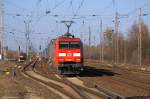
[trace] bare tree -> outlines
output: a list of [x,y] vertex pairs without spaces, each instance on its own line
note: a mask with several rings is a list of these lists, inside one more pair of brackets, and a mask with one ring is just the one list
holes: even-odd
[[[127,41],[127,49],[128,49],[127,53],[128,61],[131,63],[137,64],[138,54],[138,34],[139,30],[138,27],[138,23],[134,23],[130,29],[129,29]],[[142,62],[147,58],[145,57],[149,57],[148,52],[149,54],[150,46],[149,44],[150,40],[149,34],[148,27],[143,21],[142,23],[142,27],[141,32],[142,30],[141,34],[142,33],[141,35],[142,39]]]

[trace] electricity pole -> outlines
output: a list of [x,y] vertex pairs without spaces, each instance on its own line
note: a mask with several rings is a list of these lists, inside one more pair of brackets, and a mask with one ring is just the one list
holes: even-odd
[[142,55],[142,19],[143,13],[142,15],[142,10],[143,9],[139,8],[139,27],[138,40],[138,63],[141,67]]
[[91,45],[91,27],[89,25],[89,48]]
[[141,8],[139,8],[139,27],[138,40],[138,65],[141,66],[142,64],[142,16],[144,16],[148,15],[143,13]]
[[93,41],[94,47],[96,44],[96,38],[97,37],[93,36]]
[[115,45],[114,43],[115,47],[115,64],[119,63],[119,41],[118,43],[119,39],[118,32],[119,27],[118,29],[119,25],[119,19],[118,12],[116,12],[115,19],[115,35],[116,33],[115,41]]
[[91,27],[89,25],[89,39],[88,37],[89,41],[88,51],[89,55],[89,59],[91,59],[91,54],[92,54],[90,50],[91,48]]
[[[84,33],[84,23],[85,23],[83,19],[82,24],[82,30],[80,34],[81,40],[84,41],[84,35],[83,37]],[[84,43],[84,42],[83,41],[83,43]]]
[[26,31],[25,35],[26,39],[26,52],[28,58],[29,55],[29,50],[30,40],[29,36],[30,32],[30,28],[29,24],[31,23],[31,20],[27,21],[29,22],[25,21],[24,20],[25,25],[25,29]]
[[18,60],[20,63],[20,56],[19,58],[20,54],[20,45],[18,45]]
[[115,58],[115,64],[118,64],[120,61],[119,46],[119,30],[118,32],[119,28],[119,23],[120,23],[119,19],[121,18],[125,18],[129,16],[127,15],[119,15],[118,12],[116,12],[115,17],[115,22],[114,20],[115,24],[115,34],[116,34],[114,38],[114,45],[115,51],[114,52],[115,56],[114,54]]
[[100,49],[100,60],[102,63],[104,59],[103,50],[103,34],[102,30],[103,32],[102,27],[102,19],[100,22],[100,46],[101,44]]
[[124,64],[126,64],[126,59],[127,61],[126,57],[127,59],[126,54],[126,39],[124,39]]
[[140,7],[139,12],[139,27],[138,40],[138,65],[142,66],[141,65],[141,38],[142,40],[141,35],[141,20],[142,12]]
[[3,40],[4,30],[4,7],[3,0],[0,0],[0,59],[3,59],[3,50],[4,44]]

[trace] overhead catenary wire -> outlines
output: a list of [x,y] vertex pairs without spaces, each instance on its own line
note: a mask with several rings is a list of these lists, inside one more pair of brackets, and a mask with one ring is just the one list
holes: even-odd
[[111,0],[111,2],[103,8],[101,10],[102,12],[100,13],[103,13],[107,11],[107,10],[113,6],[114,6],[114,0]]
[[31,10],[24,8],[16,4],[11,1],[7,0],[4,1],[8,3],[6,4],[9,4],[16,8],[18,8],[20,10],[28,12],[31,12]]
[[[5,15],[12,15],[14,17],[12,18],[19,17],[26,17],[30,18],[31,22],[33,20],[33,16],[35,18],[34,16],[35,12],[34,14],[35,11],[34,10],[38,7],[36,7],[32,10],[34,11],[28,11],[28,10],[21,7],[15,4],[16,3],[8,2],[10,3],[15,7],[20,9],[24,11],[24,10],[30,12],[30,16],[28,13],[28,15],[22,14],[16,13],[18,14],[12,13],[8,13]],[[41,1],[42,0],[39,0],[37,4],[37,6],[38,6]],[[22,21],[24,20],[19,20]],[[7,0],[7,1],[8,1],[9,0]],[[31,12],[32,12],[32,13],[31,14]],[[17,18],[17,20],[18,20],[18,19]]]
[[37,5],[39,5],[40,4],[42,0],[37,0]]
[[[70,16],[68,15],[63,15],[59,14],[61,15],[57,14],[57,16],[61,17],[66,16]],[[86,17],[93,17],[91,18],[95,17],[91,15],[87,16],[89,15],[85,16]],[[53,15],[47,15],[50,16],[54,16],[55,18],[55,14]],[[110,4],[111,6],[112,1]],[[42,0],[38,0],[40,1]],[[85,18],[84,20],[86,20]],[[63,0],[63,1],[64,1],[65,0]],[[81,1],[81,3],[82,3],[82,2]],[[56,6],[56,5],[55,4],[55,6]],[[148,5],[147,4],[147,6],[148,6]],[[145,8],[146,8],[146,7],[145,6]],[[132,14],[132,13],[131,12],[131,14]],[[83,16],[84,16],[84,15],[83,14]],[[104,17],[105,17],[105,16],[104,15]],[[39,21],[40,21],[40,20],[39,19]]]
[[75,13],[73,5],[73,0],[71,0],[70,3],[70,5],[73,15],[75,15]]
[[[36,22],[34,23],[37,24],[35,23],[39,21],[45,16],[47,16],[45,14],[37,18]],[[63,2],[59,2],[57,5],[56,4],[54,8],[58,7],[59,5],[65,2],[65,0],[61,1]],[[64,17],[65,16],[70,16],[68,15],[56,15],[58,14],[54,15],[49,15],[52,16],[56,17],[57,16],[57,17],[60,16]],[[78,9],[81,8],[81,4],[82,6],[84,1],[82,1],[78,8]],[[83,16],[85,16],[84,14]],[[78,11],[77,10],[77,12],[78,12]],[[32,16],[32,15],[31,14],[31,16]],[[89,16],[90,16],[90,15],[89,14]],[[92,16],[92,15],[91,14],[91,16]],[[34,25],[33,24],[33,26],[34,26]]]
[[49,0],[46,0],[46,2],[47,6],[46,11],[50,11],[50,7]]
[[[62,1],[58,3],[53,7],[51,11],[55,10],[55,9],[65,2],[67,0],[62,0]],[[47,14],[44,14],[44,15],[37,17],[37,19],[35,23],[35,24],[34,24],[31,26],[36,26],[34,25],[37,24],[43,17],[47,16]],[[23,10],[24,12],[24,10],[27,11],[28,11],[28,10],[21,7],[11,2],[10,2],[7,0],[7,1],[15,7]],[[30,11],[31,15],[30,16],[32,21],[34,15],[33,11]],[[37,3],[37,7],[42,1],[42,0],[38,0]],[[12,14],[8,14],[6,15],[10,15]],[[19,16],[21,15],[17,14],[15,15],[19,15]],[[27,15],[23,15],[21,16],[25,16]],[[47,1],[48,1],[49,0],[47,0]],[[32,12],[32,13],[31,14],[31,12]]]
[[139,8],[146,9],[147,6],[150,6],[150,1],[149,3],[145,3],[145,4],[137,8],[137,7],[126,14],[129,16],[133,14],[134,14],[134,13],[139,11]]
[[75,13],[75,15],[78,14],[78,13],[80,9],[83,5],[84,4],[84,0],[82,0],[77,9]]
[[62,1],[56,4],[51,10],[52,12],[54,10],[65,2],[67,0],[62,0]]
[[[62,1],[56,4],[53,9],[57,7],[61,4],[65,2],[67,0],[62,0]],[[78,8],[78,9],[82,7],[81,6],[83,5],[84,0],[82,0]],[[113,0],[110,2],[110,6],[112,4],[114,0]],[[143,6],[148,6],[149,4],[150,3],[146,4]],[[41,2],[43,0],[38,0],[38,2]],[[39,18],[40,19],[36,21],[38,21],[41,19]],[[62,15],[57,15],[60,16]],[[76,12],[78,12],[77,10]],[[54,14],[53,16],[55,16]],[[9,0],[7,0],[7,1],[8,1]],[[18,6],[17,5],[17,7],[18,7]],[[108,5],[108,7],[109,7],[109,6]],[[20,7],[19,6],[19,8],[20,8]],[[106,8],[107,8],[107,7],[106,6]],[[23,7],[23,9],[24,9],[24,8]],[[131,13],[132,13],[132,12],[131,11]],[[66,16],[66,15],[65,14],[65,16]],[[104,15],[104,17],[105,17],[105,16]]]
[[[39,36],[41,37],[29,37],[32,39],[46,39],[50,38],[50,36],[48,37],[49,36],[43,37]],[[21,39],[25,39],[25,37],[24,36],[12,35],[14,36]]]
[[[44,14],[38,17],[35,23],[34,25],[33,23],[34,28],[42,18],[46,17],[49,13],[45,13],[47,14]],[[62,0],[62,1],[58,3],[51,9],[50,13],[51,13],[58,7],[63,4],[66,0]],[[54,14],[54,16],[55,16],[55,15]]]

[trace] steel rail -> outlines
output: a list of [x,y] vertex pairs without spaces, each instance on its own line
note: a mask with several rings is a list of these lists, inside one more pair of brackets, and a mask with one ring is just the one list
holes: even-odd
[[99,90],[100,93],[107,97],[107,99],[126,99],[126,97],[118,94],[109,90],[103,88],[97,85],[95,85],[95,88]]
[[[53,89],[51,88],[55,89],[55,92],[57,90],[58,91],[57,94],[58,92],[67,96],[71,98],[72,99],[76,99],[80,97],[78,96],[79,97],[74,96],[70,93],[69,93],[64,89],[63,88],[63,87],[53,82],[57,82],[59,81],[50,82],[42,81],[44,80],[31,76],[33,75],[28,74],[26,70],[28,70],[26,69],[32,67],[32,65],[36,65],[34,64],[38,61],[36,60],[29,62],[28,64],[23,67],[23,70],[22,75],[23,75],[41,84],[48,87],[49,90],[50,88]],[[75,92],[80,95],[81,98],[82,96],[82,99],[90,99],[86,97],[88,96],[86,96],[80,93],[82,93],[80,90],[76,89]],[[70,87],[74,90],[69,84],[68,86]],[[61,83],[63,82],[58,82]]]

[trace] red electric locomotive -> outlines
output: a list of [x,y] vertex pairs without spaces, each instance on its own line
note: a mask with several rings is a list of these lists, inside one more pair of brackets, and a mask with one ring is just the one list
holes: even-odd
[[50,59],[52,66],[56,67],[59,73],[62,74],[79,74],[83,69],[83,46],[81,41],[80,38],[76,38],[72,35],[70,33],[66,33],[66,34],[62,36],[55,39],[51,40],[50,47],[49,51]]

